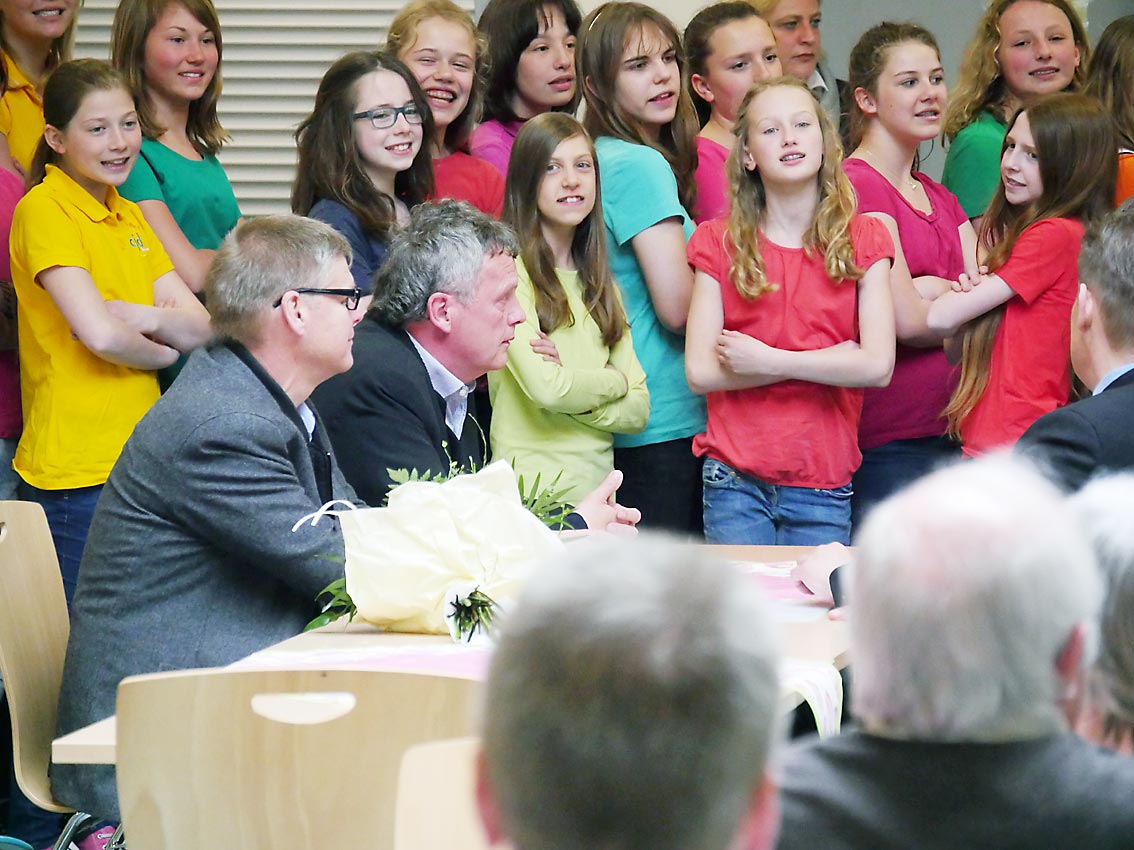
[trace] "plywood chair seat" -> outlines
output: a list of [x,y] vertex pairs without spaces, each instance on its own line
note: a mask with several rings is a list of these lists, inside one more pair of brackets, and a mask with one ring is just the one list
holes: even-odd
[[[66,814],[73,810],[55,800],[51,793],[48,774],[63,667],[69,633],[69,620],[58,561],[44,511],[39,504],[6,500],[0,503],[0,666],[11,717],[16,780],[26,797],[41,809]],[[75,812],[55,847],[67,847],[75,835],[95,822],[87,813]]]
[[477,812],[475,792],[476,763],[479,746],[478,738],[467,737],[419,744],[407,750],[403,758],[399,777],[395,821],[395,850],[489,850],[489,845]]
[[230,850],[325,850],[330,847],[364,846],[381,850],[393,848],[395,794],[402,757],[407,748],[420,742],[470,734],[481,682],[437,676],[367,671],[270,671],[212,669],[130,677],[119,686],[117,710],[117,773],[120,807],[131,850],[190,850],[220,846]]

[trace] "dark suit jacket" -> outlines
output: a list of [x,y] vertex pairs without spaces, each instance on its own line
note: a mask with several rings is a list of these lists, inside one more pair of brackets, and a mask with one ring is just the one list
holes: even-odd
[[1102,392],[1046,414],[1034,423],[1017,443],[1017,450],[1036,458],[1057,481],[1070,490],[1077,490],[1093,476],[1102,472],[1134,469],[1134,370],[1121,376]]
[[[64,734],[114,714],[117,684],[126,676],[156,671],[224,665],[296,634],[318,613],[315,599],[320,590],[343,574],[343,539],[334,519],[291,532],[294,522],[321,507],[328,492],[336,498],[353,500],[356,496],[335,465],[323,426],[317,422],[312,441],[285,393],[242,347],[219,345],[194,352],[176,382],[134,429],[101,494],[84,550],[73,610],[59,707],[58,734]],[[71,806],[115,821],[119,814],[112,766],[55,765],[51,772],[54,796]]]
[[469,397],[469,416],[460,439],[445,425],[445,402],[434,390],[424,364],[405,330],[389,328],[368,315],[355,329],[354,366],[347,372],[330,379],[317,388],[312,397],[326,425],[344,475],[365,502],[380,507],[391,485],[388,469],[444,472],[452,461],[463,467],[482,466],[488,453],[476,421],[473,397]]

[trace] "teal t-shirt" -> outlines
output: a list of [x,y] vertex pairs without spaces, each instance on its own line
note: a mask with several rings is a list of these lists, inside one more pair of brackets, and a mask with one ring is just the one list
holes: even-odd
[[680,218],[687,241],[695,227],[679,199],[676,180],[664,156],[650,147],[602,136],[596,142],[610,268],[620,288],[631,327],[635,352],[646,374],[651,408],[647,427],[639,434],[614,436],[616,448],[639,447],[692,436],[704,431],[706,418],[704,400],[689,389],[684,369],[684,337],[665,328],[656,316],[647,286],[631,244],[632,237],[668,218]]
[[155,140],[144,138],[139,156],[129,176],[119,189],[121,195],[131,201],[159,200],[165,203],[174,219],[190,243],[197,249],[215,250],[240,217],[240,212],[229,180],[215,156],[209,155],[200,160],[188,159]]
[[948,148],[941,183],[957,197],[968,218],[983,216],[1001,181],[1000,164],[1002,149],[1008,127],[990,112],[985,111],[973,122],[959,131]]

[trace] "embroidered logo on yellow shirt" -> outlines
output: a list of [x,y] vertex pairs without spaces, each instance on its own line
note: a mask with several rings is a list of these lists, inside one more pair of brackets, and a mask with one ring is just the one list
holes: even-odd
[[138,249],[143,254],[148,253],[150,249],[145,245],[141,235],[137,232],[134,232],[129,240],[130,245]]

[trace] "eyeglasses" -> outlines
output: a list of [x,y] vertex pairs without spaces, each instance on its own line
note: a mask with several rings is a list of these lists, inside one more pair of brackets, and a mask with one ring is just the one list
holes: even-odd
[[410,103],[401,107],[383,106],[351,115],[353,120],[369,120],[375,129],[386,129],[392,127],[396,124],[399,115],[403,115],[409,124],[418,125],[422,124],[423,116],[421,112],[415,104]]
[[[344,304],[349,311],[357,308],[364,293],[360,288],[298,288],[291,290],[299,294],[321,294],[344,297]],[[285,293],[280,295],[273,304],[273,308],[281,306]]]

